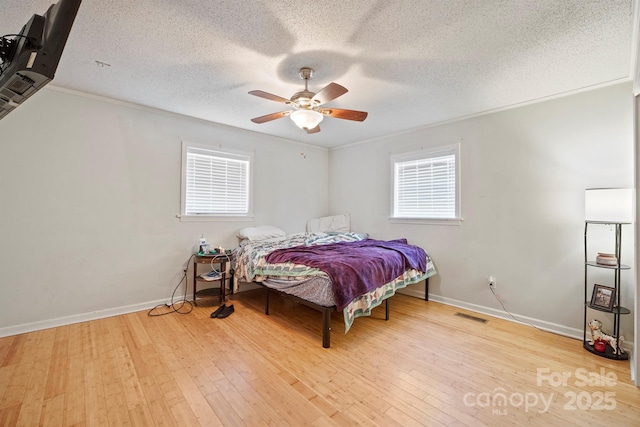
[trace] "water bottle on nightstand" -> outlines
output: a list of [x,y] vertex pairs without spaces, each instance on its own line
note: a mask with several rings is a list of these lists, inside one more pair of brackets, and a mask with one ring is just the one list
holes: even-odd
[[203,235],[197,240],[196,252],[199,254],[206,254],[208,251],[208,245],[206,239]]

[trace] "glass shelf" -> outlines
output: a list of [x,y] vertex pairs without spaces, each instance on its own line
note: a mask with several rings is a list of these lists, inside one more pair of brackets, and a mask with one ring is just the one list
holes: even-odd
[[627,270],[631,267],[623,264],[618,265],[620,266],[614,265],[607,265],[599,264],[594,261],[587,261],[586,264],[587,265],[600,268],[609,269],[616,269]]
[[604,312],[608,313],[624,315],[625,314],[630,314],[631,312],[630,310],[624,307],[613,307],[613,309],[612,310],[608,310],[600,307],[594,306],[591,305],[589,301],[584,304],[589,308],[595,310]]
[[618,224],[623,225],[627,225],[632,223],[630,222],[625,222],[605,221],[594,221],[588,220],[584,222],[588,224],[597,224],[612,225],[616,225]]

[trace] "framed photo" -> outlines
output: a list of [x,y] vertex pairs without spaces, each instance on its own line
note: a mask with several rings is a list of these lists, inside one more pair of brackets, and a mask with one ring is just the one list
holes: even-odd
[[595,284],[593,290],[590,306],[598,309],[608,311],[612,311],[613,309],[615,298],[615,288],[605,286],[601,285]]

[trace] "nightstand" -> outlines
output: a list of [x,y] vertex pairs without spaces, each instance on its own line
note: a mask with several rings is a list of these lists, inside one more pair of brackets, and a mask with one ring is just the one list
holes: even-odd
[[[232,291],[232,273],[227,271],[227,266],[233,258],[233,254],[194,254],[193,279],[193,301],[195,306],[197,298],[214,297],[219,297],[222,305],[226,299],[226,283],[229,278],[230,284],[230,288]],[[216,270],[220,272],[219,278],[208,280],[200,276],[204,273]],[[198,285],[206,284],[212,284],[219,283],[219,287],[211,287],[198,290]],[[206,264],[211,267],[205,272],[203,268],[199,269],[198,265]]]

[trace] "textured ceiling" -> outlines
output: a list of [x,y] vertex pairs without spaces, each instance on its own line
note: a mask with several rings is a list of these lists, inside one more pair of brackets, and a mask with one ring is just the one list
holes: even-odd
[[[84,0],[81,6],[52,85],[147,106],[241,128],[326,147],[334,147],[614,81],[631,80],[633,0],[447,0],[357,1],[301,0]],[[315,93],[331,81],[343,85],[350,91],[325,106],[368,111],[370,116],[362,123],[330,118],[323,120],[320,133],[309,135],[298,129],[288,117],[258,125],[249,120],[254,117],[290,109],[285,105],[246,94],[251,90],[261,90],[287,98],[305,87],[297,72],[303,65],[316,70],[308,88]],[[34,13],[43,14],[52,0],[3,0],[0,9],[0,34],[16,33]],[[96,60],[110,65],[101,67]]]

